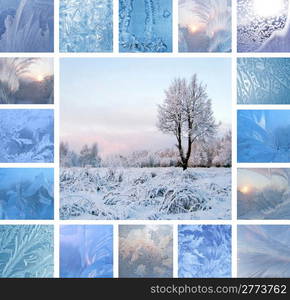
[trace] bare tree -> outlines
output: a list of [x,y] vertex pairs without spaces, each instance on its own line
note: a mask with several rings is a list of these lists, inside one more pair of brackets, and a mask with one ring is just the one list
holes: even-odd
[[211,106],[211,101],[208,97],[206,90],[206,86],[198,82],[196,74],[194,74],[189,82],[184,79],[176,78],[165,92],[166,97],[162,105],[159,105],[158,110],[158,127],[163,133],[172,134],[176,137],[179,154],[183,170],[187,169],[192,150],[192,145],[197,142],[201,143],[206,141],[206,139],[213,137],[217,127],[213,114]]

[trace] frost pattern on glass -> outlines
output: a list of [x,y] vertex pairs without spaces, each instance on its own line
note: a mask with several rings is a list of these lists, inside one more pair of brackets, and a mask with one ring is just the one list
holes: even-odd
[[240,110],[238,113],[238,162],[290,162],[290,110]]
[[21,109],[7,109],[3,110],[0,110],[0,138],[1,142],[0,147],[0,163],[11,163],[15,162],[20,163],[49,163],[53,162],[54,152],[54,123],[53,110],[39,110],[35,109],[31,110]]
[[249,225],[245,226],[241,225],[238,228],[238,277],[251,278],[290,278],[290,226],[286,225]]
[[113,13],[112,0],[60,0],[60,52],[112,52],[113,30]]
[[54,192],[53,183],[53,169],[12,169],[4,168],[0,170],[0,219],[52,219],[53,217]]
[[179,0],[179,52],[231,52],[231,0]]
[[147,277],[158,278],[158,277],[165,278],[171,278],[173,275],[173,246],[172,227],[167,225],[119,225],[119,277],[138,277],[143,278]]
[[66,225],[61,226],[60,235],[60,277],[71,278],[98,278],[113,277],[113,226],[101,225]]
[[53,64],[53,59],[41,58],[0,58],[0,104],[53,104],[54,100],[54,85]]
[[[238,0],[237,7],[237,42],[238,52],[284,52],[286,47],[288,52],[290,49],[289,39],[290,41],[289,27],[288,8],[289,0],[279,0],[280,5],[278,10],[277,7],[277,0],[265,0],[264,6],[268,7],[267,11],[262,7],[263,3],[262,1],[252,0]],[[259,5],[255,4],[259,2],[261,3]],[[272,14],[271,11],[271,5],[272,7]]]
[[214,278],[231,277],[231,226],[225,225],[180,225],[178,231],[178,246],[179,250],[178,257],[179,265],[178,269],[179,277],[194,278]]
[[0,278],[42,278],[53,277],[53,266],[54,260],[53,256],[54,252],[53,239],[53,226],[47,225],[0,225]]
[[238,73],[237,82],[238,104],[290,104],[290,60],[287,58],[238,58]]
[[0,52],[53,52],[54,42],[54,0],[18,0],[14,1],[8,0],[2,0],[0,3]]
[[238,189],[237,193],[238,215],[238,219],[271,220],[290,220],[290,169],[272,168],[262,168],[258,169],[254,168],[249,169],[238,169]]
[[227,168],[192,168],[185,171],[177,168],[115,168],[62,168],[60,175],[60,191],[61,195],[60,214],[61,219],[131,219],[147,219],[151,220],[174,219],[230,219],[231,213],[231,170]]
[[172,52],[172,0],[119,0],[119,41],[120,52]]

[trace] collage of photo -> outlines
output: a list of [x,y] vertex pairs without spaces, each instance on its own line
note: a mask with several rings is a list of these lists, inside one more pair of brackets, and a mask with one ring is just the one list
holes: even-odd
[[290,0],[0,0],[0,278],[236,278],[290,278],[290,166],[290,95]]

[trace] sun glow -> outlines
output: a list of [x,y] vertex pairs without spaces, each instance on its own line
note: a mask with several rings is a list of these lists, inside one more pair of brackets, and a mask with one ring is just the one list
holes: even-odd
[[44,78],[43,75],[40,74],[36,76],[36,80],[40,82],[43,81]]
[[241,186],[240,191],[241,193],[246,194],[250,193],[250,187],[246,185],[242,187]]
[[195,33],[199,31],[200,29],[198,25],[194,24],[190,24],[189,26],[188,24],[188,28],[191,33]]
[[256,15],[263,17],[268,17],[277,15],[283,10],[284,6],[284,0],[253,0],[253,9]]

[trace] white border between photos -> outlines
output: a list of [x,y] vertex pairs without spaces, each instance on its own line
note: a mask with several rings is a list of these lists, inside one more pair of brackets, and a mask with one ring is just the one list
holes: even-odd
[[[113,224],[113,247],[114,251],[113,256],[113,276],[118,278],[118,224],[167,224],[172,225],[173,231],[173,277],[178,277],[178,224],[207,224],[232,225],[232,277],[237,277],[237,225],[242,224],[271,224],[290,225],[290,220],[261,221],[251,220],[252,221],[237,220],[237,195],[236,191],[237,181],[237,168],[278,167],[290,168],[290,163],[281,164],[267,163],[253,164],[237,163],[237,109],[290,109],[290,105],[237,105],[236,80],[236,61],[237,57],[290,57],[290,53],[237,53],[237,42],[236,31],[237,19],[236,15],[237,7],[237,0],[232,0],[232,53],[178,53],[178,0],[172,0],[173,4],[172,10],[173,14],[172,25],[173,23],[173,53],[118,53],[118,18],[119,0],[114,0],[113,11],[113,53],[59,53],[59,2],[62,0],[54,0],[54,18],[55,22],[54,37],[54,45],[55,49],[54,53],[0,53],[0,57],[47,57],[54,58],[54,68],[55,96],[53,105],[6,105],[0,109],[19,109],[23,108],[28,109],[54,109],[55,127],[55,159],[53,164],[0,164],[0,168],[13,168],[26,167],[33,168],[37,167],[42,168],[54,168],[54,220],[36,220],[32,221],[24,220],[0,220],[0,225],[7,224],[41,224],[54,225],[54,277],[59,277],[59,233],[60,225],[77,224]],[[152,221],[146,220],[67,220],[59,220],[59,202],[60,198],[59,191],[59,147],[60,137],[59,133],[60,117],[60,88],[59,83],[60,75],[60,59],[67,57],[82,58],[86,57],[105,58],[130,58],[159,58],[163,57],[172,58],[208,58],[213,57],[228,58],[232,59],[232,103],[231,107],[232,127],[232,220],[156,220]]]

